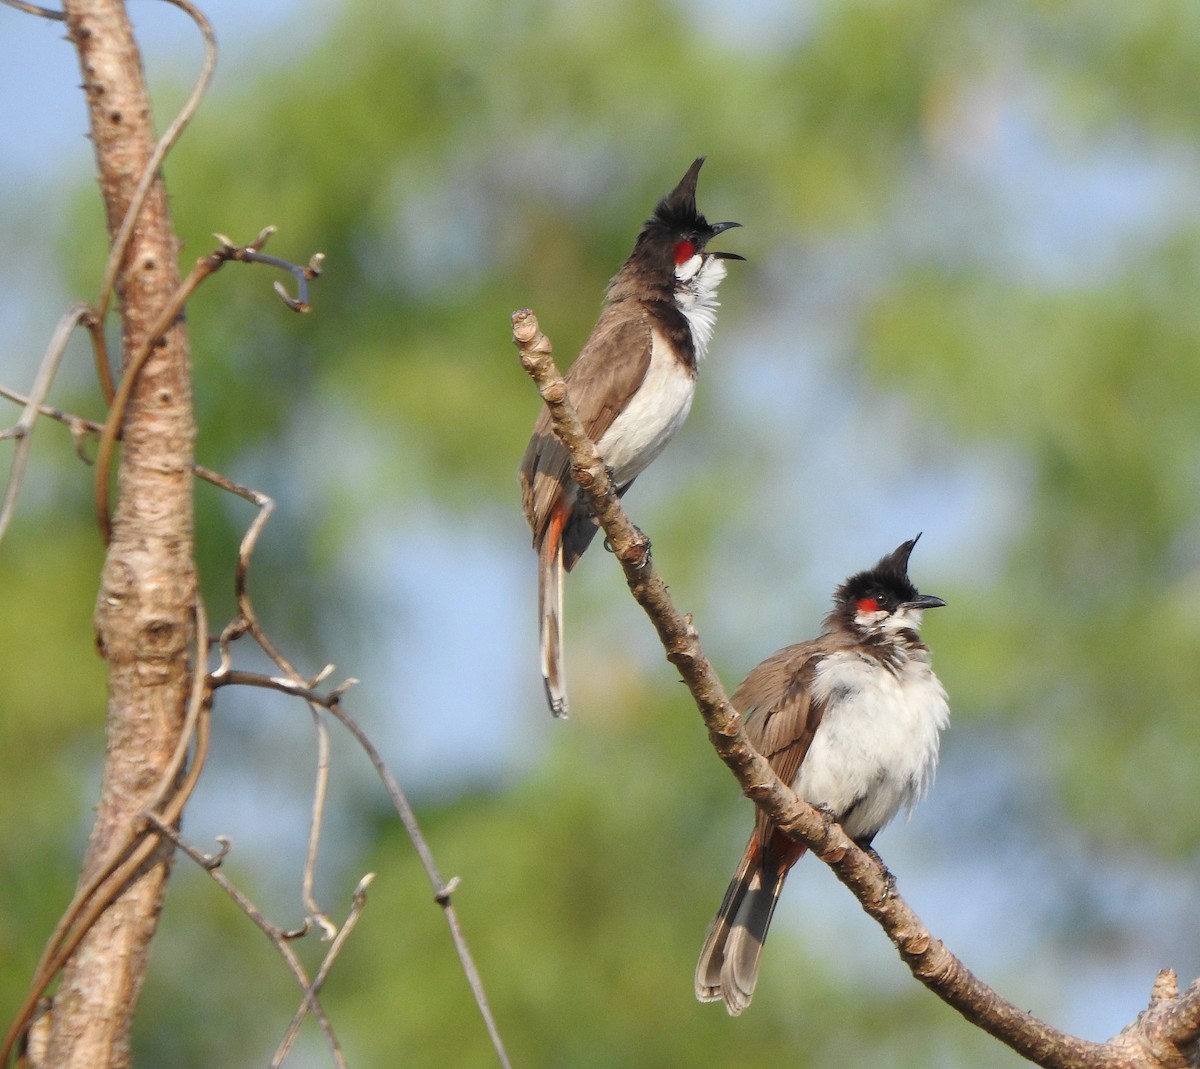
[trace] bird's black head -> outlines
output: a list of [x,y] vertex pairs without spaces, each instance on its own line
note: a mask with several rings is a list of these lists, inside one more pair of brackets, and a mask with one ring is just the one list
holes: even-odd
[[866,634],[876,634],[906,629],[914,631],[919,627],[921,610],[942,606],[946,603],[936,596],[920,594],[908,577],[907,568],[910,555],[921,534],[918,534],[881,559],[874,567],[850,577],[834,593],[834,608],[828,620],[832,626],[850,629]]
[[632,258],[644,259],[663,269],[681,269],[697,256],[734,260],[744,260],[739,254],[706,250],[707,243],[718,234],[741,225],[735,222],[709,223],[697,208],[695,195],[698,175],[706,157],[698,157],[674,189],[661,200],[639,235]]

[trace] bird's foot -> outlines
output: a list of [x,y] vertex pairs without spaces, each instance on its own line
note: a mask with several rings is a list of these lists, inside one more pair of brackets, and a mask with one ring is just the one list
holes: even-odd
[[[634,567],[640,569],[645,567],[650,562],[652,542],[636,525],[632,525],[635,533],[635,545],[640,551],[640,559],[634,561]],[[609,539],[605,538],[603,545],[605,550],[610,553],[614,553],[615,549]]]
[[881,857],[874,848],[868,846],[865,849],[882,871],[884,883],[884,890],[881,901],[885,901],[895,893],[897,884],[895,877]]

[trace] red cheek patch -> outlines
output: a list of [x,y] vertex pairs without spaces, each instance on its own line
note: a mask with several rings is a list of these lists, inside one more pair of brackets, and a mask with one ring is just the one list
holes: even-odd
[[872,598],[862,598],[857,603],[857,608],[860,613],[869,613],[879,611],[879,605],[876,599]]
[[674,254],[674,258],[676,265],[681,265],[692,258],[695,254],[695,246],[691,241],[685,240],[681,240],[675,244]]

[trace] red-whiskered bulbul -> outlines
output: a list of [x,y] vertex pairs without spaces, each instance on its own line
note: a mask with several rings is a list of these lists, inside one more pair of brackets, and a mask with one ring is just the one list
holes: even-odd
[[[785,647],[754,668],[731,697],[731,705],[745,717],[746,734],[784,782],[809,803],[827,809],[851,839],[865,849],[901,808],[911,809],[931,784],[937,761],[940,732],[949,722],[947,695],[931,668],[929,648],[917,637],[923,610],[946,604],[937,596],[919,594],[907,576],[908,559],[919,535],[880,560],[874,568],[852,576],[835,591],[833,608],[818,639]],[[787,874],[807,849],[780,832],[761,811],[757,811],[754,831],[708,932],[695,973],[695,992],[701,1001],[724,1001],[730,1015],[738,1015],[748,1007],[756,984],[763,943]]]
[[[706,250],[708,241],[738,222],[709,223],[697,210],[694,191],[703,156],[693,163],[674,190],[660,202],[636,239],[632,253],[609,284],[600,318],[565,378],[568,393],[584,427],[609,468],[618,493],[622,495],[678,431],[691,407],[699,361],[704,357],[715,322],[717,286],[727,271],[722,261],[743,256]],[[542,673],[550,709],[556,717],[568,714],[563,666],[562,582],[592,540],[598,526],[571,475],[568,454],[552,432],[548,409],[542,408],[519,471],[523,505],[539,560],[539,626]]]

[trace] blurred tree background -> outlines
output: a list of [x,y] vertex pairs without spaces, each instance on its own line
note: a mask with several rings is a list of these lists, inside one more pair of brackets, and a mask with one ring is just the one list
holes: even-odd
[[[689,425],[626,501],[729,687],[776,647],[815,634],[834,584],[922,529],[913,577],[951,604],[925,628],[955,710],[938,784],[911,824],[892,827],[876,844],[932,930],[1012,1001],[1088,1038],[1107,1038],[1143,1007],[1157,967],[1200,975],[1197,791],[1200,787],[1200,554],[1198,546],[1200,191],[1195,88],[1200,82],[1200,8],[1188,0],[1151,5],[884,0],[726,5],[710,0],[278,3],[251,30],[211,9],[228,48],[212,95],[165,167],[186,261],[211,249],[213,230],[246,242],[267,222],[281,227],[269,251],[301,261],[317,249],[329,256],[310,317],[292,317],[273,300],[266,271],[228,266],[190,304],[202,462],[279,500],[251,578],[261,613],[308,672],[329,661],[362,680],[350,703],[416,797],[442,872],[463,877],[456,900],[515,1065],[584,1067],[741,1064],[937,1066],[1017,1063],[910,981],[886,941],[816,862],[790,881],[752,1011],[737,1021],[691,997],[693,962],[752,818],[606,555],[591,553],[567,584],[567,654],[574,720],[554,724],[545,712],[537,670],[533,564],[514,474],[539,404],[508,339],[511,310],[533,305],[565,365],[595,320],[603,289],[653,205],[701,152],[700,209],[745,224],[725,244],[748,257],[722,286],[723,309]],[[0,674],[6,689],[0,769],[0,1007],[14,1008],[72,883],[96,790],[104,696],[89,623],[102,551],[90,519],[90,472],[74,461],[65,429],[40,425],[22,507],[0,555]],[[326,1003],[354,1066],[495,1064],[426,882],[360,756],[341,739],[319,894],[337,916],[362,871],[378,871],[368,911],[326,987]],[[250,1066],[272,1049],[298,999],[269,946],[190,863],[177,864],[136,1037],[142,1064]],[[303,916],[297,893],[313,747],[307,715],[278,698],[220,694],[214,753],[183,830],[203,847],[222,832],[235,840],[227,870],[283,921]],[[96,290],[104,233],[86,145],[76,137],[60,176],[3,187],[5,383],[21,389],[61,306]],[[232,611],[232,560],[250,508],[200,486],[201,572],[213,621]],[[147,48],[165,122],[185,91],[197,44],[162,59]],[[54,402],[94,416],[100,407],[80,344]],[[4,65],[59,31],[4,10]],[[24,96],[20,111],[81,128],[82,100],[66,120]],[[327,1064],[313,1030],[294,1064]],[[66,88],[77,84],[68,45],[54,42]]]

